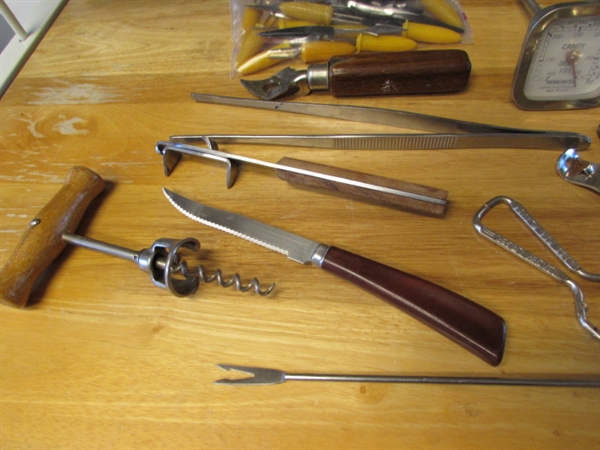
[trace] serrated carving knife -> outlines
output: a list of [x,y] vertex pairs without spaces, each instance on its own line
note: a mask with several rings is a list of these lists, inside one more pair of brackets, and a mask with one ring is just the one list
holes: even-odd
[[495,313],[468,299],[436,284],[345,250],[313,241],[235,213],[221,210],[195,202],[164,188],[164,193],[171,204],[184,215],[203,224],[237,236],[285,255],[290,259],[303,264],[310,263],[345,280],[352,282],[366,291],[386,301],[445,336],[488,363],[495,366],[501,362],[504,350],[506,329],[504,320]]

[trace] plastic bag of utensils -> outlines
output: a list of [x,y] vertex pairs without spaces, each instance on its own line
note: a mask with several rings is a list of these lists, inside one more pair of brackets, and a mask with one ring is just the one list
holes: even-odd
[[472,34],[466,17],[458,0],[424,0],[388,1],[365,0],[361,1],[341,0],[297,1],[253,0],[230,0],[233,42],[232,77],[249,75],[283,62],[296,62],[306,64],[329,61],[332,57],[355,53],[376,52],[397,52],[433,48],[461,43],[472,44]]

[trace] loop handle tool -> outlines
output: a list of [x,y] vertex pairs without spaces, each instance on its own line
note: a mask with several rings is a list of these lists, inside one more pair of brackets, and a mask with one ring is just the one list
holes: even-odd
[[553,253],[568,269],[587,280],[596,282],[600,282],[600,275],[584,271],[579,264],[542,226],[520,203],[511,198],[504,196],[499,196],[490,200],[477,211],[473,219],[474,226],[478,233],[492,242],[528,263],[544,273],[568,286],[571,290],[574,297],[577,317],[582,327],[588,331],[595,338],[600,340],[600,331],[587,319],[587,306],[582,289],[565,273],[506,238],[481,224],[482,219],[491,209],[500,204],[506,204],[525,224]]

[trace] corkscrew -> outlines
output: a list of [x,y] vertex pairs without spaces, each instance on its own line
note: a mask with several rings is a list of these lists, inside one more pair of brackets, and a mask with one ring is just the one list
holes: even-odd
[[244,292],[251,290],[262,296],[268,295],[276,285],[272,283],[266,290],[262,290],[259,281],[254,277],[246,286],[242,283],[240,275],[236,273],[230,279],[225,280],[221,270],[217,269],[212,275],[207,275],[205,268],[201,264],[192,270],[182,258],[182,252],[188,250],[198,254],[200,247],[200,243],[197,239],[189,238],[179,240],[168,238],[161,238],[154,242],[151,247],[140,251],[136,251],[70,233],[64,233],[61,238],[67,243],[72,244],[111,255],[137,263],[138,267],[149,275],[155,285],[162,288],[170,290],[173,294],[179,297],[192,295],[197,291],[200,281],[207,283],[215,281],[222,287],[234,286],[238,290]]
[[70,170],[62,187],[28,224],[19,242],[0,271],[0,303],[15,307],[26,307],[37,281],[50,265],[61,253],[69,243],[134,262],[144,271],[149,274],[155,285],[169,290],[177,296],[191,295],[197,291],[200,281],[207,282],[215,281],[224,288],[233,285],[240,291],[254,290],[258,295],[267,295],[273,290],[274,284],[265,290],[261,289],[258,280],[254,278],[248,285],[243,285],[238,274],[226,281],[219,269],[209,277],[202,266],[192,271],[181,257],[184,251],[199,252],[200,244],[198,240],[191,238],[179,240],[164,238],[156,241],[150,248],[139,251],[135,251],[74,234],[86,210],[91,203],[104,189],[104,180],[92,170],[82,166],[75,166]]

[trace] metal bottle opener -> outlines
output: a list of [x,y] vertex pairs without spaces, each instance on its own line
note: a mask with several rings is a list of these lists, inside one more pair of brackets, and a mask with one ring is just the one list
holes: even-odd
[[559,158],[557,162],[557,172],[563,179],[574,184],[591,189],[600,195],[600,164],[582,160],[575,149],[567,149]]
[[582,290],[569,276],[560,270],[516,244],[481,224],[484,215],[496,206],[502,203],[506,204],[562,262],[569,269],[583,278],[591,281],[600,282],[600,275],[584,271],[577,262],[531,215],[520,203],[508,197],[500,196],[490,200],[479,209],[473,219],[474,226],[478,233],[489,240],[545,273],[554,279],[567,285],[571,290],[574,297],[577,317],[581,325],[596,339],[600,339],[600,331],[587,319],[587,304]]

